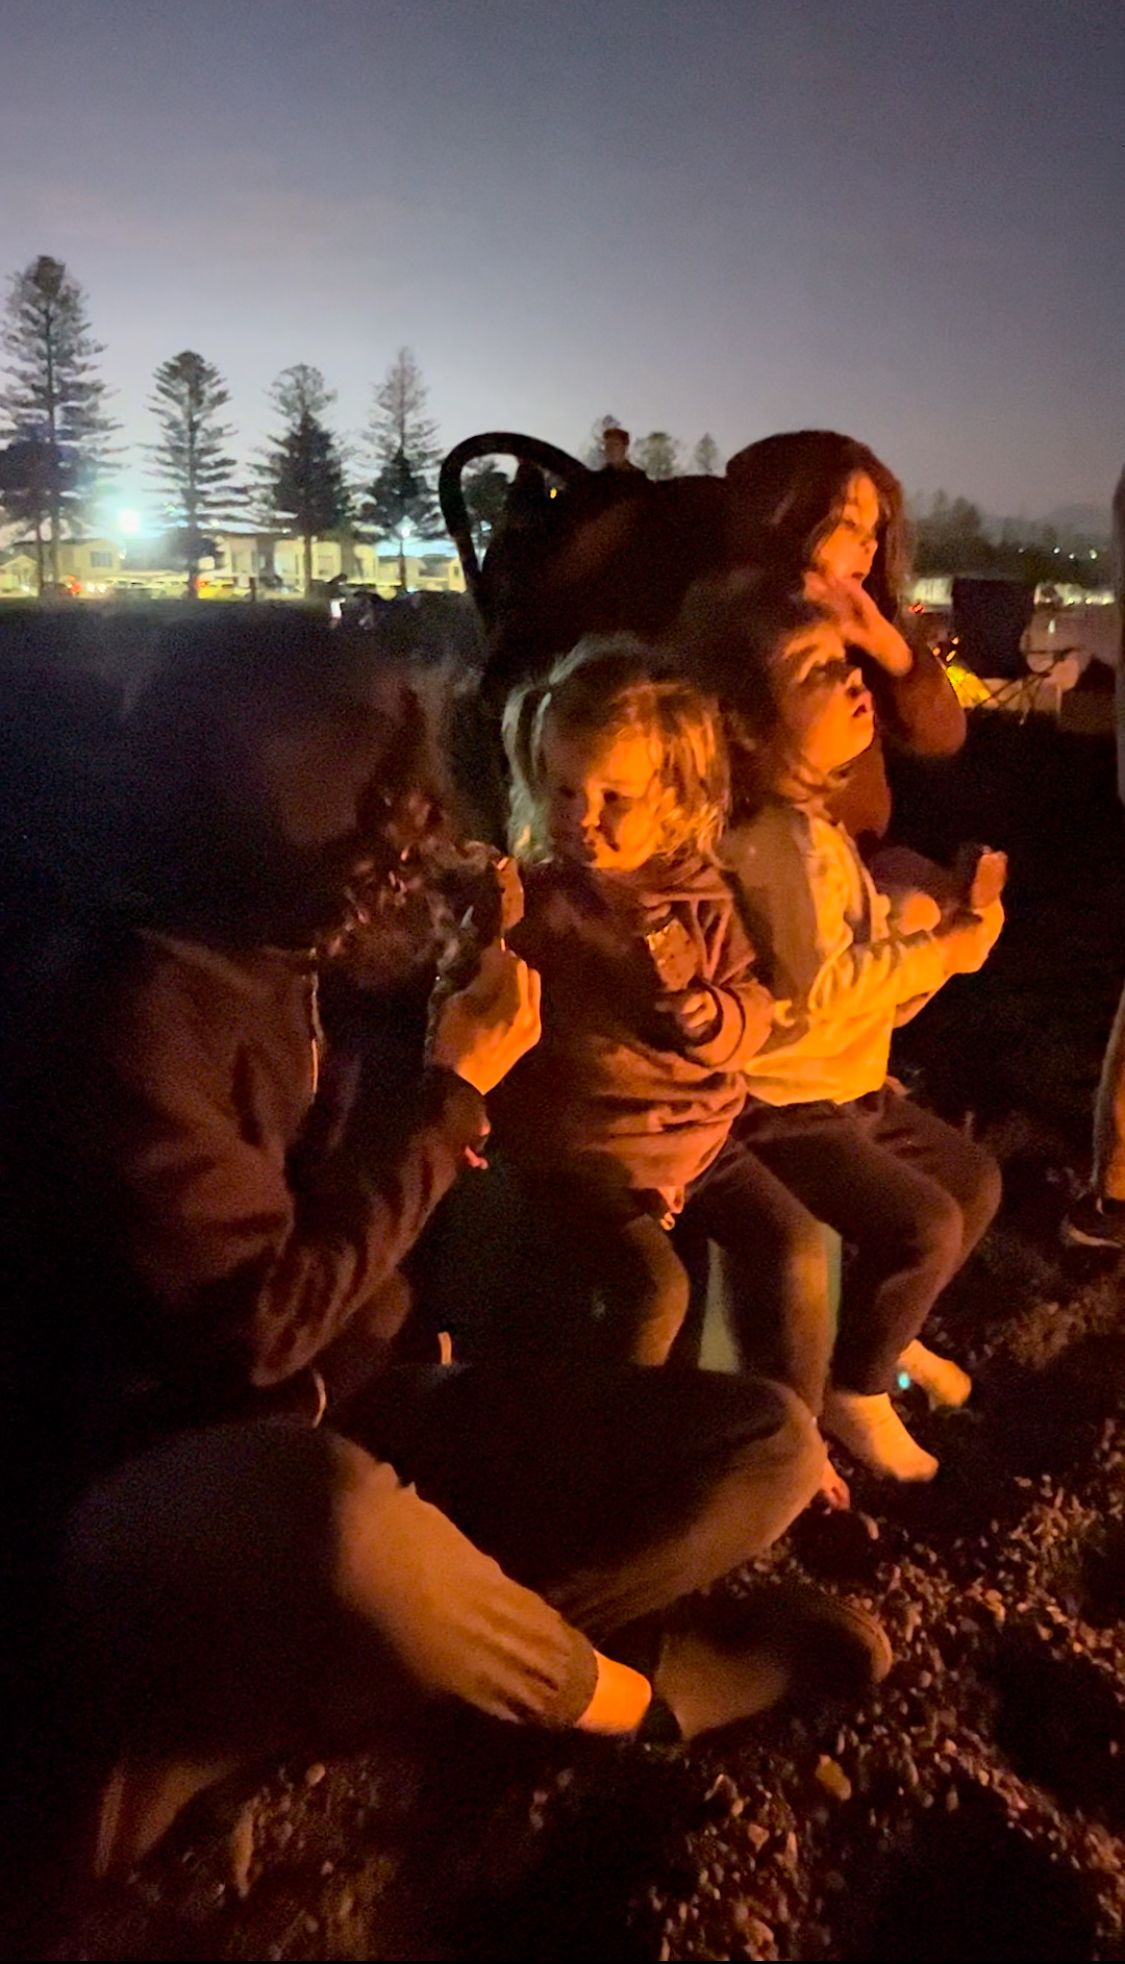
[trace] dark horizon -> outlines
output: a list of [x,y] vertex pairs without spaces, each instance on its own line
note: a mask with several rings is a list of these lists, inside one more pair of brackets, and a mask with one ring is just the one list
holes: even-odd
[[[483,427],[518,427],[581,451],[594,418],[610,410],[639,434],[665,427],[690,448],[709,430],[725,454],[773,429],[827,423],[871,442],[913,492],[946,489],[1003,516],[1107,503],[1125,457],[1125,149],[1118,103],[1125,64],[1125,12],[1115,0],[1088,0],[1077,13],[1046,0],[925,0],[911,8],[873,0],[855,17],[820,0],[590,4],[374,4],[329,0],[316,11],[282,0],[261,9],[200,0],[174,14],[139,0],[60,0],[38,19],[3,0],[10,59],[0,80],[0,149],[8,195],[0,214],[0,273],[13,274],[43,251],[64,259],[85,289],[126,442],[152,440],[145,403],[156,363],[192,346],[224,371],[243,457],[269,426],[265,390],[281,368],[307,360],[338,390],[337,427],[354,438],[367,419],[371,390],[403,342],[416,352],[445,445]],[[144,499],[144,460],[134,451],[121,472],[118,502]]]

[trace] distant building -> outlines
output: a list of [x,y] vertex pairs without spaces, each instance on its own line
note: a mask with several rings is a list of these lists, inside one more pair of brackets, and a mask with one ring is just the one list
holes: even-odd
[[[304,548],[302,540],[276,531],[229,530],[213,535],[214,553],[201,558],[199,588],[203,598],[298,597],[304,592]],[[186,574],[181,566],[153,566],[152,551],[100,537],[61,542],[59,549],[59,578],[76,599],[133,591],[158,598],[182,593]],[[351,539],[316,539],[312,546],[312,577],[318,586],[339,580],[374,588],[388,597],[398,591],[398,546]],[[464,592],[464,580],[459,558],[449,541],[418,541],[405,554],[407,587],[412,591]],[[0,598],[27,598],[37,593],[38,564],[34,541],[14,540],[0,556]]]

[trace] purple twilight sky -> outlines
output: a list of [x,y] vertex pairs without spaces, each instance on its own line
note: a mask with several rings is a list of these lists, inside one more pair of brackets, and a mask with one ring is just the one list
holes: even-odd
[[[64,258],[84,285],[127,440],[149,437],[145,400],[153,366],[189,346],[224,370],[244,453],[266,428],[265,387],[284,365],[308,360],[337,388],[339,428],[359,431],[376,381],[401,342],[414,347],[446,442],[483,427],[521,427],[576,449],[607,409],[641,433],[658,425],[691,443],[710,429],[725,453],[775,428],[831,423],[870,441],[913,489],[947,487],[1007,513],[1106,500],[1125,456],[1125,0],[559,0],[50,0],[0,0],[0,271],[13,272],[42,251]],[[132,454],[121,483],[140,496],[142,461]]]

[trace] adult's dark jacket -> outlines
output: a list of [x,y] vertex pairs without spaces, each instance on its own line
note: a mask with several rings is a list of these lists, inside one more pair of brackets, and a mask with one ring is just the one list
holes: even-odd
[[322,680],[303,697],[279,702],[274,684],[224,696],[180,686],[144,706],[132,734],[131,821],[136,847],[116,901],[53,979],[15,1062],[5,1142],[5,1312],[18,1407],[28,1423],[84,1471],[107,1462],[163,1429],[287,1398],[312,1364],[349,1387],[378,1366],[408,1306],[397,1269],[486,1126],[483,1103],[472,1087],[445,1071],[374,1072],[343,1048],[325,1050],[317,1018],[313,936],[338,903],[368,801],[385,777],[395,716],[363,699],[331,699]]

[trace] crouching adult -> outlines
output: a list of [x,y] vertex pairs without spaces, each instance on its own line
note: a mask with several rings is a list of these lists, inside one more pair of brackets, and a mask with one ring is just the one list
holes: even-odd
[[658,1722],[688,1735],[754,1711],[800,1684],[841,1691],[878,1677],[889,1661],[881,1632],[837,1606],[771,1594],[720,1642],[695,1628],[660,1634],[659,1612],[768,1547],[817,1490],[823,1457],[811,1419],[794,1397],[764,1382],[617,1368],[394,1368],[409,1296],[399,1268],[437,1203],[486,1142],[488,1093],[538,1038],[538,978],[500,944],[486,951],[477,978],[443,1003],[420,1066],[387,1070],[324,1046],[316,1005],[322,956],[379,865],[400,866],[427,798],[413,778],[404,694],[370,672],[369,647],[269,609],[221,630],[196,627],[134,713],[130,738],[147,810],[123,900],[67,971],[24,1059],[9,1129],[8,1289],[20,1387],[13,1495],[41,1556],[56,1523],[57,1579],[45,1619],[74,1695],[69,1753],[82,1766],[94,1869],[136,1861],[194,1790],[240,1762],[305,1745],[355,1747],[454,1699],[502,1721],[615,1733]]

